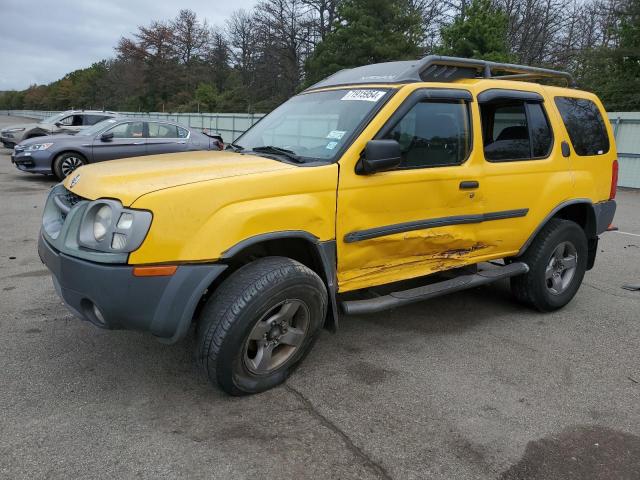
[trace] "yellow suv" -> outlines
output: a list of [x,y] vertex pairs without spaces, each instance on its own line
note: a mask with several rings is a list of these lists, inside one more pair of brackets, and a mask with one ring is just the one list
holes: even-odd
[[153,156],[85,166],[51,190],[44,211],[38,254],[51,271],[56,289],[71,311],[101,327],[144,330],[169,344],[181,340],[196,323],[197,358],[211,380],[231,395],[260,392],[283,382],[312,345],[322,325],[335,331],[340,313],[365,315],[509,277],[516,299],[543,312],[557,309],[570,302],[596,257],[598,236],[609,227],[615,212],[617,163],[612,131],[600,101],[589,92],[534,83],[538,79],[572,80],[565,72],[469,59],[429,56],[419,60],[376,64],[340,71],[284,103],[221,152],[194,152]]

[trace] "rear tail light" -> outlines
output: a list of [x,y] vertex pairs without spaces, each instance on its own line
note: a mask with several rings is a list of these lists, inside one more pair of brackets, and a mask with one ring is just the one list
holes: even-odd
[[615,199],[617,190],[618,176],[619,165],[618,164],[618,159],[614,160],[614,161],[612,165],[612,173],[611,186],[610,195],[609,199],[611,200]]

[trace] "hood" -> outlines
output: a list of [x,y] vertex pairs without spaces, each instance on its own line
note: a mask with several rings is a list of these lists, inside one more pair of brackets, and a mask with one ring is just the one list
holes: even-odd
[[[82,138],[75,135],[61,134],[56,135],[39,136],[30,138],[31,139],[22,140],[19,145],[23,146],[27,146],[35,144],[43,143],[47,143],[47,142],[56,144],[57,143],[69,143],[69,140],[76,142],[82,143]],[[86,136],[85,141],[86,143]]]
[[37,122],[31,122],[33,123],[17,124],[8,126],[0,129],[0,131],[5,131],[18,128],[22,128],[26,130],[30,129],[44,126],[46,124],[35,123]]
[[114,198],[120,200],[124,206],[129,206],[142,195],[155,191],[187,184],[239,176],[256,174],[296,168],[295,166],[254,155],[236,153],[228,151],[196,151],[185,153],[157,155],[110,161],[83,166],[67,177],[64,184],[67,189],[82,197],[93,200],[100,198]]

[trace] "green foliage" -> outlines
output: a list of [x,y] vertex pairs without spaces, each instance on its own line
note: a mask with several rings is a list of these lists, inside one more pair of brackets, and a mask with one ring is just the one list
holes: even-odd
[[344,0],[338,7],[336,24],[333,31],[326,36],[324,40],[318,44],[315,51],[306,63],[307,83],[312,83],[334,73],[339,70],[371,63],[407,59],[415,59],[420,53],[421,18],[419,11],[412,7],[412,3],[406,0]]
[[640,110],[640,3],[636,0],[627,0],[621,7],[620,21],[614,28],[612,33],[619,38],[618,46],[614,48],[600,48],[585,52],[582,57],[582,66],[579,76],[581,86],[597,93],[609,111],[635,111]]
[[444,26],[441,30],[442,44],[439,50],[440,54],[470,58],[478,58],[496,61],[509,61],[510,57],[506,42],[506,37],[508,25],[508,16],[490,0],[472,0],[465,10],[456,18],[452,24]]
[[428,51],[447,55],[532,64],[571,70],[582,87],[599,95],[609,110],[640,110],[640,0],[587,0],[567,10],[559,3],[552,5],[545,0],[457,0],[453,2],[412,0],[261,0],[250,12],[238,11],[231,15],[224,30],[213,30],[192,12],[183,9],[173,21],[157,21],[120,40],[115,49],[116,57],[70,73],[49,85],[33,85],[22,91],[0,92],[0,109],[64,110],[70,107],[135,111],[268,112],[301,89],[341,69],[379,62],[416,58]]

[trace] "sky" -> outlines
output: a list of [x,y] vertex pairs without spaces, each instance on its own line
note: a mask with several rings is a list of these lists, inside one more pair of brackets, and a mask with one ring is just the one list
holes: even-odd
[[182,7],[191,9],[201,18],[206,19],[210,25],[222,25],[233,11],[241,8],[250,9],[258,0],[182,0],[178,2],[155,0],[0,0],[0,90],[22,90],[33,84],[47,84],[74,70],[90,66],[94,62],[114,56],[114,48],[121,36],[129,36],[141,25],[147,25],[154,20],[166,20],[174,18]]

